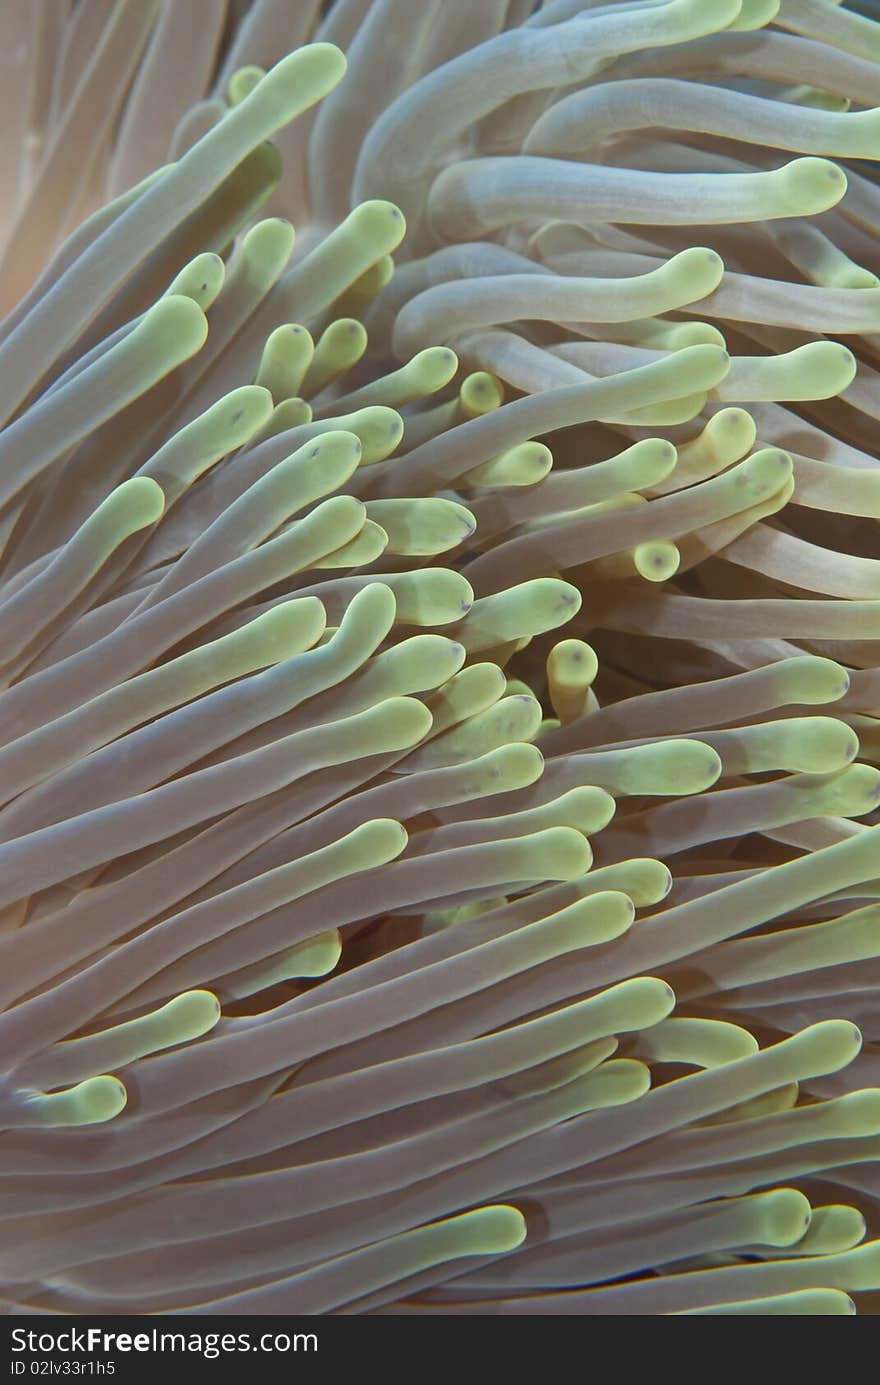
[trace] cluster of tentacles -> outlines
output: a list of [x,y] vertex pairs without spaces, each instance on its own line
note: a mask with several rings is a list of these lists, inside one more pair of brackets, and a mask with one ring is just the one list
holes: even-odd
[[0,272],[7,317],[0,336],[0,1277],[7,1312],[638,1314],[870,1314],[880,1276],[880,1012],[880,561],[880,466],[873,453],[880,408],[880,189],[880,25],[826,0],[334,0],[17,0],[0,13],[8,225]]

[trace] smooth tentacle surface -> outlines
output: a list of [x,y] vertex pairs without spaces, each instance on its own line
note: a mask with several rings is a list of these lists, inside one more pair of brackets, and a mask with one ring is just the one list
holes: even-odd
[[4,113],[0,357],[0,1298],[9,1313],[874,1314],[880,1289],[880,468],[875,449],[880,405],[880,23],[830,0],[468,0],[12,2],[0,10]]

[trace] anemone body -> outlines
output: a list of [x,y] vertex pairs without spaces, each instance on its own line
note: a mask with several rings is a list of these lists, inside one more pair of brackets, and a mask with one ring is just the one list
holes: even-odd
[[251,0],[14,1],[0,15],[5,112],[0,350],[0,1278],[5,1310],[47,1313],[813,1315],[877,1311],[880,1235],[880,565],[877,560],[880,297],[880,22],[830,0],[431,0]]

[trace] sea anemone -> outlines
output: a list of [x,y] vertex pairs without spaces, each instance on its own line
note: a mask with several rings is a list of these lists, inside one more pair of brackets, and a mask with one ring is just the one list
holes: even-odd
[[8,1313],[839,1314],[874,1311],[880,1270],[880,1009],[880,562],[877,558],[880,272],[880,23],[826,0],[335,0],[14,0],[0,11],[6,148],[0,342],[0,1193],[3,1300]]

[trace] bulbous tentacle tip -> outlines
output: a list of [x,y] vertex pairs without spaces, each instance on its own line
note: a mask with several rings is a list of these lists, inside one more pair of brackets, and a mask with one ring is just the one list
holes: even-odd
[[809,156],[793,160],[778,172],[778,177],[792,215],[806,216],[821,213],[837,205],[847,192],[847,179],[844,170],[837,164],[827,159]]
[[101,1124],[112,1120],[124,1110],[128,1098],[125,1085],[115,1076],[103,1075],[89,1078],[68,1089],[46,1094],[40,1093],[29,1094],[24,1105],[21,1119],[15,1123],[26,1127],[63,1129]]

